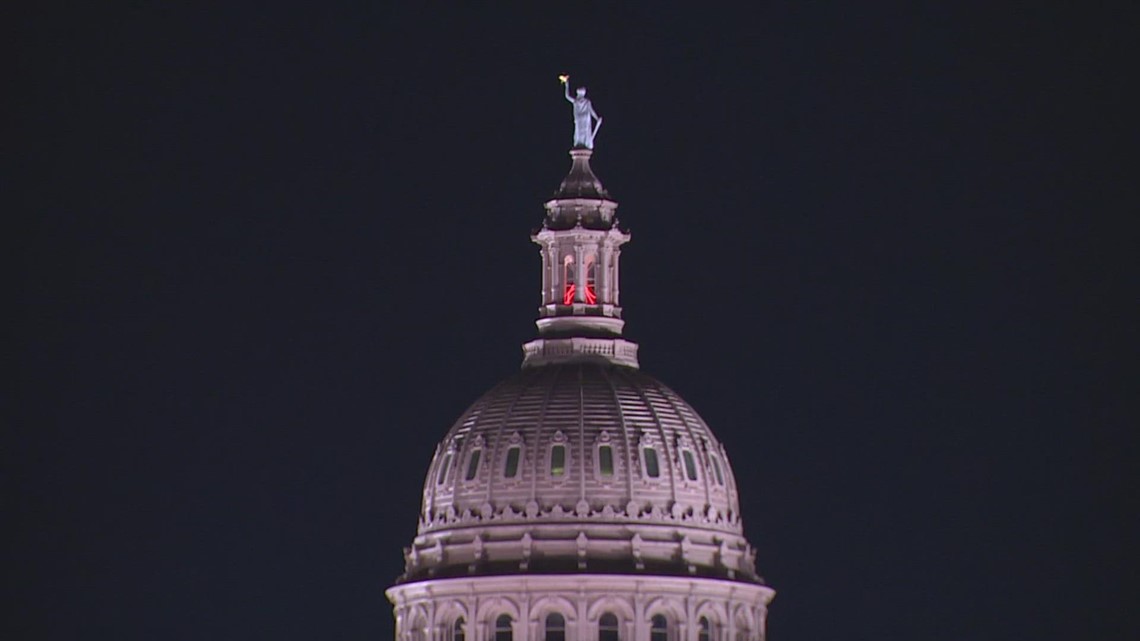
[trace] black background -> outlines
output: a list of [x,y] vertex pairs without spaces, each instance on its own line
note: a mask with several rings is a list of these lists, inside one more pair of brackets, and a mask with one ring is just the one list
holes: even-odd
[[1133,15],[1032,5],[778,4],[731,12],[708,8],[632,10],[563,3],[524,13],[283,2],[243,8],[174,8],[165,4],[52,6],[10,19],[4,187],[14,290],[4,437],[6,635],[15,639],[391,639],[394,625],[382,591],[402,569],[401,549],[414,535],[421,483],[434,445],[467,404],[517,367],[535,315],[540,263],[528,235],[567,169],[572,123],[556,74],[586,85],[604,121],[593,162],[633,236],[621,264],[628,336],[642,345],[642,367],[679,391],[705,418],[730,451],[760,569],[779,593],[770,611],[771,639],[1135,639],[1136,609],[1126,595],[1138,572],[1126,560],[1135,541],[1135,296],[1135,115],[1123,101],[1135,88]]

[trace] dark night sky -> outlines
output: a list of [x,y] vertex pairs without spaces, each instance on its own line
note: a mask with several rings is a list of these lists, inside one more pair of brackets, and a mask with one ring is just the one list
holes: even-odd
[[621,266],[628,335],[642,345],[642,367],[679,391],[704,417],[733,454],[747,532],[777,596],[769,618],[772,641],[841,638],[859,640],[1133,639],[1139,621],[1124,591],[1140,577],[1130,559],[1136,538],[1135,297],[1136,129],[1124,97],[1135,88],[1135,16],[1034,7],[782,4],[743,13],[608,10],[565,4],[544,13],[403,10],[284,2],[255,8],[195,9],[97,3],[6,20],[12,48],[3,188],[14,271],[8,359],[16,378],[4,398],[5,574],[12,586],[0,630],[7,639],[391,639],[394,625],[382,591],[402,569],[401,549],[414,534],[421,482],[435,444],[470,401],[518,367],[537,307],[538,255],[527,237],[566,170],[572,124],[555,75],[586,84],[604,120],[594,164],[633,236]]

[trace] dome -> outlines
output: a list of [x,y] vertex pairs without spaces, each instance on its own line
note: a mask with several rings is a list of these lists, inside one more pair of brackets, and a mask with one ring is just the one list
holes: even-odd
[[638,369],[582,354],[574,359],[523,368],[484,394],[459,419],[437,447],[425,483],[418,535],[408,552],[404,580],[433,576],[573,571],[705,575],[756,580],[752,550],[742,536],[736,485],[723,447],[696,412],[671,389]]
[[743,536],[736,482],[725,450],[698,414],[674,391],[639,369],[639,345],[623,337],[621,250],[632,236],[618,224],[615,202],[590,168],[596,112],[580,112],[575,102],[575,141],[585,131],[584,143],[570,150],[571,170],[552,199],[543,204],[547,215],[530,240],[539,246],[541,285],[535,338],[524,344],[522,368],[479,397],[458,419],[436,447],[424,482],[417,534],[404,553],[405,571],[385,593],[393,605],[398,641],[586,641],[764,641],[768,605],[775,593],[756,572],[756,553]]

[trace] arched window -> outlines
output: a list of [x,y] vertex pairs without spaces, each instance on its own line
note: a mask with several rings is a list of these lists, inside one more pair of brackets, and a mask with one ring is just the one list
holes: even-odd
[[504,471],[504,478],[514,478],[517,476],[518,472],[521,449],[519,446],[513,446],[508,449],[505,462]]
[[591,254],[586,257],[586,277],[585,302],[592,305],[597,304],[596,285],[596,278],[597,266],[595,256]]
[[575,273],[574,257],[570,255],[564,256],[563,267],[563,304],[570,305],[575,302],[576,293],[575,284],[576,280]]
[[513,641],[513,629],[511,616],[507,614],[503,614],[498,616],[495,622],[494,641]]
[[551,476],[560,477],[565,474],[565,469],[566,449],[564,445],[556,444],[551,449]]
[[686,476],[689,481],[697,481],[697,468],[694,456],[691,450],[686,449],[682,451],[682,455]]
[[711,625],[707,617],[700,617],[698,624],[698,641],[711,641]]
[[452,633],[452,641],[465,641],[465,621],[463,617],[458,617],[454,623]]
[[614,469],[613,448],[609,445],[601,445],[598,449],[598,454],[599,472],[602,477],[612,477],[614,473]]
[[599,617],[598,637],[598,641],[619,641],[619,629],[618,618],[612,613],[606,612]]
[[645,472],[649,478],[659,478],[660,474],[659,464],[656,450],[651,447],[643,448],[643,453]]
[[475,449],[469,454],[468,464],[465,476],[465,481],[471,481],[476,477],[481,456],[481,449]]
[[545,636],[544,641],[566,641],[566,626],[564,617],[558,613],[551,613],[546,617],[545,626]]
[[651,617],[650,636],[650,641],[667,641],[668,637],[668,622],[664,615],[658,614]]
[[445,457],[443,462],[438,472],[437,479],[437,485],[443,485],[447,479],[448,471],[451,465],[452,458],[452,454],[448,453]]

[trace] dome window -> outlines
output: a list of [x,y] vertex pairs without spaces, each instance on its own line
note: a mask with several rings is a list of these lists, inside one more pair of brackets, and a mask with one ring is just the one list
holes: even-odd
[[564,445],[556,444],[551,449],[551,463],[550,467],[551,475],[556,477],[560,477],[565,475],[566,468],[565,464],[566,454],[566,449]]
[[612,477],[614,473],[614,469],[613,448],[609,445],[601,445],[598,449],[598,456],[599,472],[602,477]]
[[495,622],[494,641],[513,641],[513,622],[509,614],[503,614],[498,616]]
[[518,473],[521,449],[517,446],[513,446],[508,449],[505,462],[504,471],[504,477],[510,479],[515,478]]
[[465,621],[463,617],[458,617],[454,623],[452,630],[452,641],[465,641]]
[[668,641],[668,624],[665,615],[658,614],[651,617],[650,641]]
[[468,481],[474,480],[477,474],[481,455],[481,449],[474,449],[469,456],[467,469],[465,476],[465,480]]
[[713,454],[710,458],[717,484],[721,486],[725,485],[722,469],[718,458]]
[[660,477],[660,471],[658,458],[656,450],[651,447],[643,448],[644,470],[647,477],[655,479]]
[[566,641],[566,626],[564,617],[558,613],[551,613],[546,617],[545,626],[545,636],[544,641]]
[[442,485],[446,482],[449,468],[450,468],[452,459],[452,454],[448,453],[445,457],[443,462],[439,469],[437,477],[437,485]]
[[598,641],[619,641],[619,629],[618,618],[612,613],[608,612],[603,614],[599,619],[598,637]]
[[687,449],[682,451],[682,455],[686,476],[689,481],[695,481],[698,479],[697,472],[697,468],[694,457],[693,452]]

